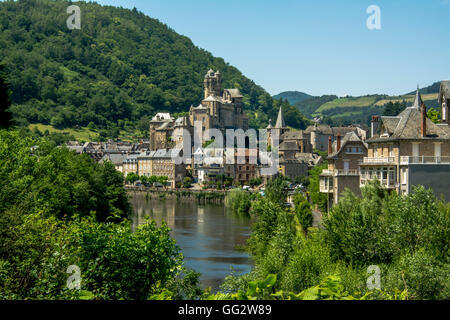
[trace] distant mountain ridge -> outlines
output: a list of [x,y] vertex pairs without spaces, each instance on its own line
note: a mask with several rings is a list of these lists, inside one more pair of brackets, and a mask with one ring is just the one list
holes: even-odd
[[[387,103],[396,101],[403,102],[407,105],[412,104],[416,91],[415,90],[406,94],[398,96],[392,96],[379,94],[354,97],[349,96],[345,97],[338,97],[334,95],[311,96],[302,100],[297,100],[293,105],[301,112],[310,118],[321,117],[324,122],[338,125],[354,123],[368,123],[372,115],[377,115],[382,114],[384,107]],[[420,89],[423,99],[427,107],[438,108],[437,100],[440,87],[440,82],[436,82],[431,85]],[[290,91],[273,96],[275,99],[282,98],[286,99],[290,102],[289,98],[296,97],[303,97],[304,92]]]

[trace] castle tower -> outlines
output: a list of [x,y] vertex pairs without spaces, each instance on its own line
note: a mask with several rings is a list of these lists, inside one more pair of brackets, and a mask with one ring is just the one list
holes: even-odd
[[221,96],[221,75],[219,71],[215,72],[211,69],[210,69],[205,76],[204,81],[204,97],[205,99],[212,95],[217,97]]

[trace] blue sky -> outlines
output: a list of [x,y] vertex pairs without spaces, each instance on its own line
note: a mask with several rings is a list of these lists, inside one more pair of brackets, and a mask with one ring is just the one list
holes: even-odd
[[[244,74],[272,94],[290,90],[302,91],[313,95],[334,94],[341,96],[382,93],[397,95],[414,90],[417,85],[426,86],[436,81],[450,78],[450,0],[248,0],[97,0],[98,3],[137,9],[167,24],[177,32],[191,38],[194,43],[235,66]],[[365,10],[371,5],[378,5],[381,10],[381,30],[369,30],[366,26],[368,15]]]

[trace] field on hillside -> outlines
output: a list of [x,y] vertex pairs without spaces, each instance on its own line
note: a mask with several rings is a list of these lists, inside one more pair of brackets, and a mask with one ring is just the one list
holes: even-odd
[[376,104],[375,103],[377,98],[376,96],[363,96],[365,97],[345,98],[339,98],[321,105],[316,111],[316,113],[321,113],[325,111],[339,107],[365,107]]
[[68,128],[60,130],[50,125],[40,124],[31,124],[27,127],[32,131],[37,129],[43,133],[48,130],[48,132],[53,133],[60,133],[74,136],[76,140],[81,141],[96,141],[99,137],[99,133],[97,132],[83,127],[79,129]]
[[[353,114],[358,114],[363,110],[359,111],[354,109],[373,107],[382,107],[389,102],[394,102],[398,101],[400,102],[405,101],[410,104],[414,101],[416,95],[388,96],[374,95],[372,96],[354,97],[338,98],[323,104],[313,113],[313,116],[326,115],[335,116],[337,113],[340,116],[347,116]],[[438,98],[438,93],[433,93],[431,94],[422,94],[422,99],[428,107],[436,107],[435,104]]]
[[[389,97],[388,99],[384,99],[380,100],[375,103],[376,106],[382,106],[388,103],[389,102],[394,102],[398,101],[400,102],[404,100],[407,102],[413,102],[415,98],[415,95],[403,95],[405,96],[393,97]],[[421,94],[422,98],[426,105],[427,100],[428,101],[436,100],[438,99],[438,95],[437,93],[434,93],[430,94]]]
[[[77,129],[72,128],[58,129],[50,125],[40,124],[31,124],[27,127],[32,131],[38,129],[42,133],[48,130],[49,133],[58,133],[62,134],[71,135],[78,141],[82,142],[95,141],[100,141],[100,135],[98,130],[91,130],[85,127],[81,127]],[[127,142],[136,142],[139,138],[139,134],[136,132],[121,130],[119,134],[119,140]]]

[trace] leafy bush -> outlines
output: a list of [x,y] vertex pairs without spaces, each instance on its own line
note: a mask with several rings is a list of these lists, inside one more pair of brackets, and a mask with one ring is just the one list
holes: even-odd
[[227,193],[225,200],[225,205],[230,208],[233,213],[234,214],[242,216],[250,216],[251,198],[252,198],[251,193],[243,190],[237,189],[233,189]]

